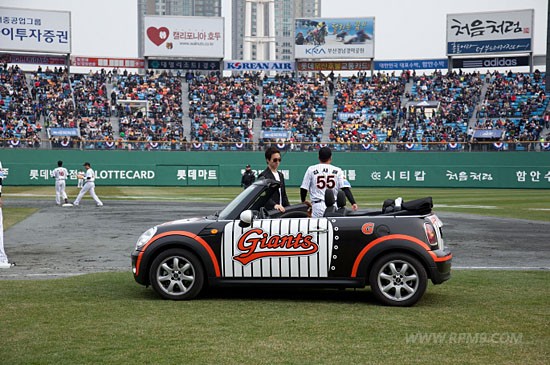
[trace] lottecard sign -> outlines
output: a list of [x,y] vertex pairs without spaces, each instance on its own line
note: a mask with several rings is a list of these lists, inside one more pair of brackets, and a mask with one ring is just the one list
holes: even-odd
[[218,17],[148,16],[144,17],[144,55],[147,57],[153,56],[187,58],[224,58],[224,39],[223,35],[224,23],[224,18]]
[[0,7],[0,48],[4,51],[18,51],[61,54],[71,54],[71,13],[64,11],[53,11],[11,8]]

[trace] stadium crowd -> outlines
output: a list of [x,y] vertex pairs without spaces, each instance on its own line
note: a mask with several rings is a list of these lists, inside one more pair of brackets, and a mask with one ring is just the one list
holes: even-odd
[[217,71],[206,75],[198,75],[188,79],[189,91],[188,95],[189,105],[189,116],[191,120],[191,128],[190,135],[195,149],[207,148],[202,143],[210,140],[212,149],[237,149],[250,148],[248,143],[252,141],[252,133],[253,121],[260,105],[256,104],[259,93],[259,75],[255,73],[248,73],[223,78]]
[[267,132],[289,132],[286,139],[292,146],[296,142],[321,142],[323,131],[323,123],[326,115],[328,92],[328,85],[320,75],[316,74],[311,77],[301,76],[297,79],[288,73],[264,78],[263,83],[263,95],[261,111],[262,115],[262,128],[264,135],[263,142],[267,143],[271,138],[265,138]]
[[[174,74],[170,72],[149,71],[145,74],[101,70],[84,74],[68,74],[66,67],[48,67],[26,74],[16,66],[0,65],[0,138],[4,147],[39,147],[43,144],[40,135],[44,125],[52,146],[56,148],[163,149],[252,149],[254,140],[259,141],[259,149],[265,144],[276,143],[283,148],[310,149],[328,140],[338,149],[387,149],[385,142],[402,142],[396,148],[417,149],[446,149],[479,141],[476,130],[498,130],[503,132],[493,141],[518,145],[520,149],[533,149],[537,142],[550,141],[544,130],[549,127],[548,99],[545,94],[545,75],[537,71],[532,74],[495,71],[487,74],[437,71],[427,74],[405,71],[400,74],[378,73],[371,76],[361,73],[346,77],[317,73],[308,75],[245,73],[222,77],[221,72]],[[254,136],[254,123],[261,123],[261,136]],[[330,132],[323,138],[323,126],[330,122]],[[327,116],[328,101],[334,102],[332,113]],[[186,131],[183,126],[188,117],[190,128]],[[186,101],[183,97],[184,89],[187,93]]]

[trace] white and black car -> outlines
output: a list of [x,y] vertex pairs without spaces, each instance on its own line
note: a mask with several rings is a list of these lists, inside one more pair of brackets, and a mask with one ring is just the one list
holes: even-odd
[[360,288],[370,285],[375,296],[382,304],[397,306],[412,306],[424,295],[429,279],[436,285],[450,279],[452,256],[442,237],[442,223],[432,211],[431,197],[395,205],[390,203],[381,211],[352,211],[343,206],[346,198],[329,190],[325,197],[327,209],[323,218],[310,218],[305,204],[291,205],[283,215],[276,211],[268,211],[263,207],[279,183],[273,180],[259,180],[241,193],[220,212],[211,216],[173,221],[153,227],[141,235],[132,254],[133,277],[140,284],[152,287],[163,299],[186,300],[196,297],[206,285],[213,287],[227,285],[279,285],[313,287]]

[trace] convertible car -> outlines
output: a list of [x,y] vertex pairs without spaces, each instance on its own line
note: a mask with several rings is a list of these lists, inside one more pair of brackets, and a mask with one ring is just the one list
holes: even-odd
[[443,239],[440,220],[432,211],[431,197],[408,202],[386,201],[380,211],[353,211],[345,206],[344,193],[328,190],[325,196],[326,212],[322,218],[310,218],[306,203],[288,206],[285,213],[265,210],[264,206],[275,190],[279,188],[279,182],[272,180],[259,180],[241,193],[221,211],[206,217],[172,221],[150,228],[139,237],[131,256],[134,277],[137,283],[152,287],[163,299],[188,300],[197,296],[205,286],[253,285],[268,286],[279,285],[309,287],[362,288],[369,284],[374,295],[382,304],[394,306],[412,306],[423,296],[430,279],[435,285],[450,279],[452,256]]

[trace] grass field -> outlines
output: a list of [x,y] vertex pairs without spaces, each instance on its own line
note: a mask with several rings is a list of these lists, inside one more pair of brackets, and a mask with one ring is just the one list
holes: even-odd
[[378,306],[368,289],[355,291],[319,290],[310,291],[284,290],[272,291],[222,290],[212,291],[198,300],[186,302],[165,301],[157,298],[152,290],[135,285],[130,273],[105,273],[45,281],[0,281],[0,339],[0,358],[3,364],[251,364],[423,364],[436,362],[442,364],[545,364],[550,356],[550,338],[548,308],[550,272],[532,272],[458,271],[448,284],[431,287],[415,308],[393,308]]
[[[423,364],[435,362],[445,364],[546,364],[550,355],[550,319],[548,306],[550,271],[454,271],[451,280],[442,285],[430,287],[417,306],[410,308],[391,308],[378,306],[369,289],[359,290],[212,290],[197,300],[186,302],[163,301],[151,289],[136,285],[130,273],[100,273],[61,279],[33,281],[23,280],[0,281],[0,364],[7,364],[368,364]],[[403,196],[406,200],[432,195],[437,210],[526,219],[550,221],[550,195],[538,190],[424,189],[355,189],[354,193],[361,207],[375,209],[385,198]],[[100,187],[96,190],[103,200],[124,199],[193,202],[197,201],[226,203],[239,192],[239,188],[121,188]],[[37,199],[53,199],[53,187],[11,187],[3,189],[5,228],[35,212],[37,208],[9,206],[12,200]],[[290,201],[298,202],[298,189],[290,188]],[[68,192],[73,198],[78,191],[72,187]]]
[[[401,196],[405,200],[409,200],[432,195],[436,211],[445,211],[511,218],[550,221],[550,195],[546,190],[524,189],[448,189],[422,188],[353,188],[353,193],[361,208],[372,209],[379,208],[385,199]],[[125,200],[131,199],[161,201],[204,202],[218,202],[222,205],[226,204],[242,190],[237,187],[113,187],[99,186],[96,191],[102,200],[120,199]],[[54,199],[54,187],[6,187],[4,195],[6,200],[12,199],[47,198]],[[299,203],[299,188],[293,187],[288,189],[288,193],[291,203]],[[67,192],[73,201],[79,191],[74,187],[69,187]]]

